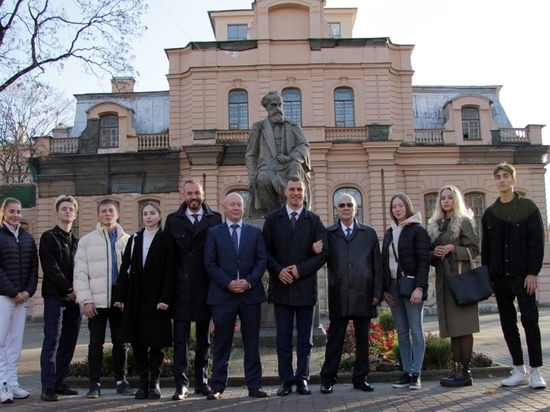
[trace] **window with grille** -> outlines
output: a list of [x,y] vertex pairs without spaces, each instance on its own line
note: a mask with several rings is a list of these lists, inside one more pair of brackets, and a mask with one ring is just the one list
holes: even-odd
[[464,199],[467,207],[473,211],[474,215],[474,219],[476,226],[475,231],[478,236],[479,241],[481,236],[481,222],[483,214],[485,210],[485,196],[483,193],[473,192],[464,195]]
[[338,221],[339,217],[336,211],[337,202],[342,195],[347,194],[354,198],[357,205],[358,210],[357,211],[356,218],[359,222],[363,222],[363,217],[362,196],[360,191],[354,188],[350,187],[343,187],[335,191],[333,196],[334,216],[334,222]]
[[240,90],[236,90],[229,93],[229,129],[234,130],[244,130],[248,129],[248,96],[246,91]]
[[100,134],[100,148],[110,148],[119,147],[119,121],[117,115],[108,115],[100,117],[100,126],[99,130]]
[[299,89],[293,88],[287,88],[282,91],[283,107],[285,118],[289,119],[295,122],[301,126],[302,124],[302,110],[301,93]]
[[437,192],[433,193],[429,193],[425,195],[424,196],[424,216],[425,226],[427,226],[429,220],[433,215],[434,214],[437,202],[438,194]]
[[227,30],[228,36],[227,36],[229,41],[242,40],[246,40],[247,38],[247,32],[248,28],[247,24],[237,24],[233,25],[228,25]]
[[353,91],[349,88],[337,88],[334,93],[335,115],[335,119],[336,127],[355,127],[354,110],[354,95]]
[[481,139],[480,132],[479,109],[471,107],[465,107],[461,109],[462,120],[463,138],[468,140],[477,139]]

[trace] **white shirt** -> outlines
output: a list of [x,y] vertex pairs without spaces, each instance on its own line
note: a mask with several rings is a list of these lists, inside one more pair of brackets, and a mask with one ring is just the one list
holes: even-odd
[[[346,236],[346,237],[348,236],[348,232],[345,230],[349,227],[345,226],[340,220],[341,227],[343,232]],[[351,235],[353,232],[354,227],[354,223],[352,220],[351,226],[350,224],[349,229],[351,229],[349,234]]]
[[144,266],[146,259],[146,258],[152,242],[155,236],[158,231],[158,227],[155,231],[148,231],[146,228],[143,233],[143,239],[142,262]]
[[303,207],[303,206],[296,210],[291,209],[288,205],[286,205],[286,209],[289,219],[292,219],[292,213],[295,212],[298,214],[295,216],[296,220],[298,219],[302,211]]
[[[195,219],[198,219],[197,224],[200,222],[203,216],[203,209],[201,206],[201,208],[197,213],[193,213],[187,208],[185,211],[186,216],[187,216],[193,225],[195,223]],[[198,216],[196,218],[193,216],[194,214]]]

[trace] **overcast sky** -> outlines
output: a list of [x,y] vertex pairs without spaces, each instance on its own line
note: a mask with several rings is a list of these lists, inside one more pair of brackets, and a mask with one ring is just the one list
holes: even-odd
[[[368,0],[327,0],[327,7],[358,7],[358,12],[353,33],[353,37],[389,37],[393,43],[416,45],[412,55],[413,85],[502,85],[501,102],[513,126],[519,128],[531,124],[549,124],[543,131],[544,143],[550,144],[550,88],[547,76],[548,71],[550,31],[546,2],[541,0],[504,1],[500,0],[396,0],[390,1]],[[140,74],[137,78],[136,91],[168,90],[166,75],[168,66],[164,48],[184,47],[191,41],[208,41],[214,38],[207,12],[211,10],[250,9],[253,0],[148,0],[149,8],[143,22],[148,28],[141,40],[136,43],[133,51],[137,58],[134,65]],[[50,69],[45,78],[69,94],[110,91],[110,78],[99,79],[84,73],[78,63],[67,63],[62,74]]]

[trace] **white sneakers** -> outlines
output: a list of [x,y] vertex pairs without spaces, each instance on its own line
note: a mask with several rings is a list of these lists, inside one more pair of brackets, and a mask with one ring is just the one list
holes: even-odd
[[10,386],[10,387],[13,394],[13,398],[16,399],[25,399],[29,397],[30,393],[22,388],[19,384],[18,384]]
[[542,389],[546,388],[547,385],[545,381],[540,374],[541,373],[537,370],[533,370],[530,375],[530,379],[531,387],[534,389]]
[[5,381],[1,386],[0,389],[0,403],[12,403],[13,401],[13,394],[11,389]]

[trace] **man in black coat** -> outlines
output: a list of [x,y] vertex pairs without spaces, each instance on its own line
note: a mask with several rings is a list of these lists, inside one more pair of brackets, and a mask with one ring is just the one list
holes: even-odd
[[350,320],[353,320],[356,342],[356,359],[352,377],[353,388],[365,391],[372,391],[373,389],[366,379],[369,372],[369,349],[368,342],[371,318],[378,316],[376,308],[383,297],[384,282],[378,236],[372,227],[358,222],[355,218],[357,211],[356,201],[350,194],[344,194],[338,200],[336,208],[340,220],[327,229],[329,251],[328,264],[328,284],[330,324],[327,341],[325,359],[321,372],[322,381],[321,393],[330,395],[337,380],[337,374],[347,327]]
[[210,332],[211,308],[207,304],[207,298],[210,282],[204,264],[204,248],[208,229],[222,223],[221,215],[217,212],[212,211],[204,201],[205,195],[202,185],[196,180],[185,181],[183,195],[184,201],[178,210],[168,215],[165,225],[165,231],[174,238],[176,246],[176,281],[173,306],[174,344],[174,377],[176,388],[172,400],[184,400],[188,394],[189,380],[187,375],[188,363],[188,350],[191,322],[196,322],[196,348],[194,365],[195,379],[195,392],[206,396],[211,392],[207,378],[208,360],[210,353]]
[[[295,176],[290,178],[284,191],[287,201],[286,205],[267,216],[263,229],[268,258],[269,284],[268,301],[274,304],[277,338],[278,373],[282,383],[277,393],[280,396],[285,396],[292,392],[292,386],[296,383],[298,392],[303,395],[312,394],[308,387],[309,371],[309,360],[311,355],[314,308],[317,303],[317,272],[327,260],[328,252],[326,231],[319,216],[304,207],[305,184],[299,177]],[[297,342],[297,367],[294,373],[292,363],[292,337],[294,318],[296,316]],[[313,250],[313,243],[322,240],[322,250],[317,255]]]

